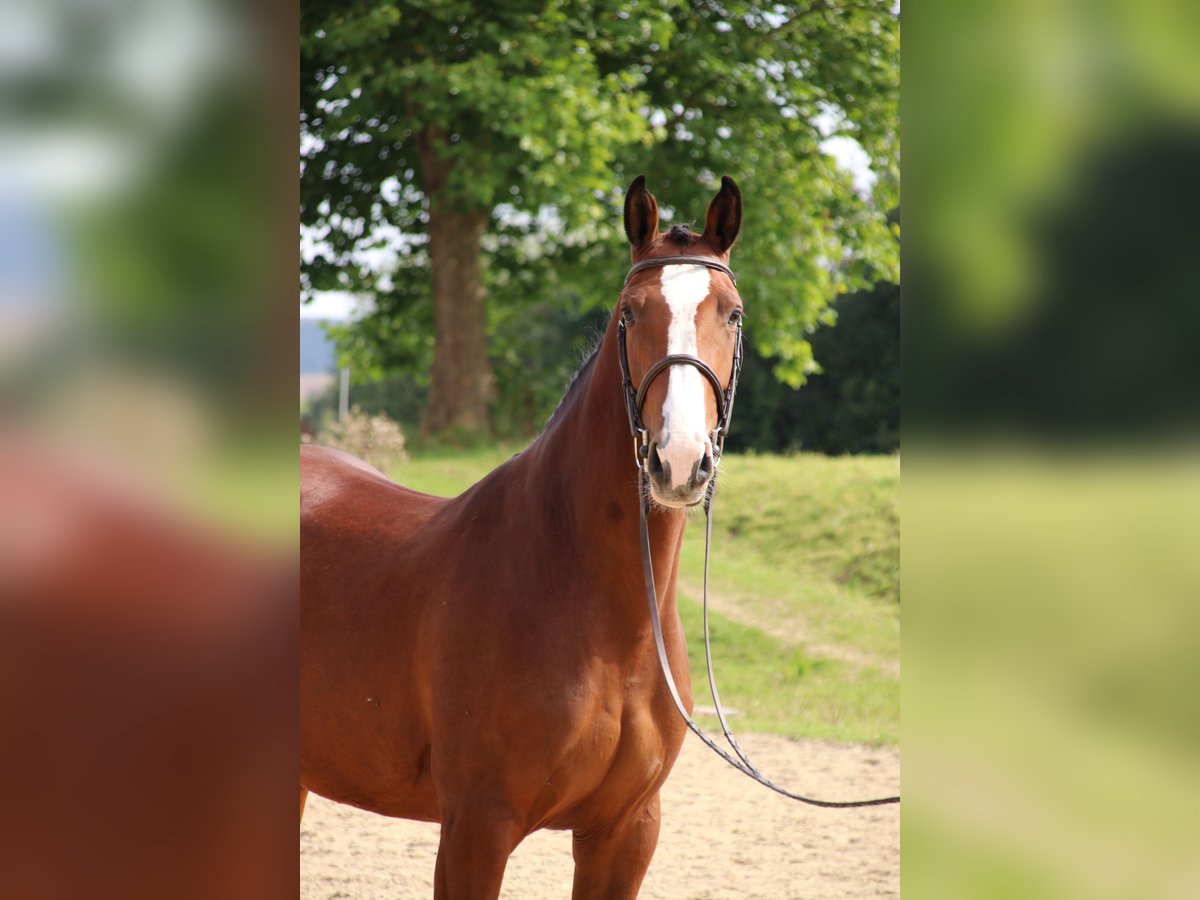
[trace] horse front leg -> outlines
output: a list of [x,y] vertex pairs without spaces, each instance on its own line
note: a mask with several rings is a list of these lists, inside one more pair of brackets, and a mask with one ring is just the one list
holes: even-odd
[[616,900],[636,898],[657,844],[660,826],[660,796],[656,793],[641,808],[616,824],[589,832],[576,832],[573,837],[573,852],[575,870],[572,900]]
[[499,896],[502,880],[509,856],[525,835],[515,816],[503,810],[484,810],[477,807],[444,812],[435,872],[434,900],[493,900]]

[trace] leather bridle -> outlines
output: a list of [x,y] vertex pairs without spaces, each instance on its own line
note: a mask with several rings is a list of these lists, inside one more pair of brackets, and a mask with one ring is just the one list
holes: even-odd
[[[639,469],[643,469],[649,453],[648,432],[642,419],[641,411],[648,391],[658,375],[675,365],[689,365],[697,369],[713,389],[717,407],[717,424],[710,436],[713,453],[714,472],[719,461],[733,408],[734,399],[742,362],[742,329],[740,319],[737,325],[735,345],[730,379],[727,386],[723,386],[719,378],[709,365],[697,357],[687,354],[670,354],[658,360],[645,373],[637,389],[633,387],[628,361],[625,320],[621,317],[618,321],[619,358],[628,416],[635,449],[635,458]],[[671,265],[700,265],[725,273],[736,287],[736,279],[731,269],[719,261],[708,257],[686,256],[669,256],[642,260],[632,266],[625,280],[625,287],[635,274],[643,270]]]
[[[707,588],[712,529],[711,509],[717,478],[718,468],[732,412],[735,393],[742,362],[742,328],[738,321],[733,363],[729,383],[725,387],[707,362],[688,354],[671,354],[660,359],[649,368],[635,391],[629,370],[625,320],[618,319],[619,360],[629,422],[634,441],[641,496],[639,522],[644,581],[650,619],[660,665],[675,706],[689,729],[734,768],[781,795],[814,806],[832,808],[862,807],[898,803],[900,796],[858,801],[825,801],[795,794],[773,783],[759,772],[740,747],[729,728],[716,686],[712,662],[709,628]],[[725,738],[736,755],[736,759],[699,728],[685,709],[669,664],[659,614],[649,538],[648,521],[651,505],[647,464],[649,452],[648,432],[642,419],[641,410],[651,384],[658,375],[675,365],[689,365],[697,369],[713,389],[717,407],[717,424],[710,436],[713,456],[713,472],[703,499],[706,518],[703,590],[703,628],[708,679],[715,710]],[[642,260],[632,266],[625,279],[625,287],[635,274],[643,270],[671,265],[699,265],[725,273],[736,286],[736,278],[728,266],[713,258],[692,256],[670,256]]]

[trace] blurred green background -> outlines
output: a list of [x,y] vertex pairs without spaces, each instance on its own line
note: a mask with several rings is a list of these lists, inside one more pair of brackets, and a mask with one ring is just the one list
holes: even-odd
[[920,898],[1183,898],[1200,893],[1200,818],[1194,810],[1198,773],[1197,525],[1195,441],[1200,420],[1199,293],[1195,271],[1200,193],[1200,6],[1172,2],[908,4],[904,47],[905,227],[903,574],[905,607],[903,887]]
[[0,794],[0,897],[297,896],[295,851],[297,462],[295,429],[296,267],[296,35],[278,9],[209,0],[16,0],[0,4],[0,599]]
[[0,339],[0,437],[40,436],[144,480],[152,493],[239,532],[290,545],[295,514],[293,449],[295,348],[294,277],[294,231],[287,198],[295,196],[294,181],[284,170],[294,158],[294,115],[272,101],[280,56],[256,49],[256,10],[193,0],[160,4],[12,3],[0,12]]

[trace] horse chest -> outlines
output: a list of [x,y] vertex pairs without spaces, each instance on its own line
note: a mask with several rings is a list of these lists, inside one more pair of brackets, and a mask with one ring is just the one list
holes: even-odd
[[571,736],[547,784],[546,794],[553,797],[555,827],[578,828],[592,822],[608,820],[635,806],[659,788],[675,762],[683,738],[682,723],[657,701],[658,685],[651,677],[622,673],[601,688],[602,694],[586,694],[599,685],[575,686],[573,693],[583,693],[570,728]]

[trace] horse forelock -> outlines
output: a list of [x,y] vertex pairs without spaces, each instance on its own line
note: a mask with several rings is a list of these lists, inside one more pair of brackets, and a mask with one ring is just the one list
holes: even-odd
[[672,226],[665,236],[666,239],[681,246],[687,246],[691,244],[696,237],[687,223],[680,223]]

